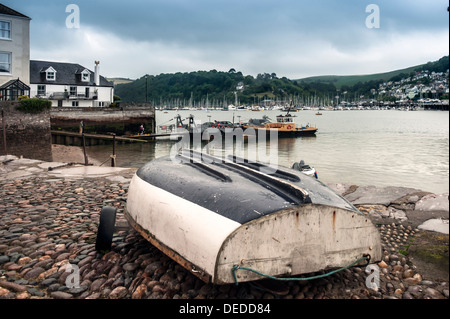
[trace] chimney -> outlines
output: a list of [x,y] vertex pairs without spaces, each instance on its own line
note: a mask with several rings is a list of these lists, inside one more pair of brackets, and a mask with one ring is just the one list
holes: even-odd
[[95,61],[95,65],[94,80],[96,86],[99,86],[100,85],[100,81],[99,64],[100,62],[99,61]]

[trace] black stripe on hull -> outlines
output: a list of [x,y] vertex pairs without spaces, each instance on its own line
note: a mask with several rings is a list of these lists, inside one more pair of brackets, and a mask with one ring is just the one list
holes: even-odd
[[279,169],[272,174],[261,173],[258,168],[265,165],[258,163],[240,162],[236,163],[237,157],[230,161],[191,151],[189,155],[196,155],[197,159],[203,156],[203,163],[188,156],[175,156],[174,161],[168,156],[153,160],[142,167],[137,171],[137,175],[144,181],[241,224],[245,223],[280,210],[309,203],[324,204],[357,211],[353,206],[319,181],[294,170],[285,168]]

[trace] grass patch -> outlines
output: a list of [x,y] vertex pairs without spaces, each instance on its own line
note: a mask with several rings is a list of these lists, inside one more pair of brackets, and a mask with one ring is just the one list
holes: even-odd
[[449,266],[449,235],[440,234],[429,232],[422,232],[418,234],[414,242],[409,245],[408,250],[409,255],[422,260],[427,263],[433,264],[437,266],[442,269],[446,269],[448,272]]
[[403,249],[400,249],[397,251],[401,254],[405,256],[408,256],[409,254],[409,252],[408,251]]

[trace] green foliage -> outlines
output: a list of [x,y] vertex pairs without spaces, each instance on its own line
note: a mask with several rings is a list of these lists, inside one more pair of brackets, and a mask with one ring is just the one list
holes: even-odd
[[[305,99],[312,97],[320,99],[324,98],[333,101],[336,94],[346,92],[347,97],[358,97],[373,98],[372,89],[376,89],[384,82],[391,81],[395,82],[413,75],[417,72],[424,70],[439,72],[445,72],[448,68],[449,59],[447,55],[438,61],[414,67],[378,74],[350,76],[324,76],[295,80],[291,80],[284,77],[280,78],[274,73],[262,73],[254,77],[250,75],[245,75],[233,68],[226,72],[214,70],[169,74],[152,75],[144,76],[132,82],[116,85],[115,90],[123,102],[142,102],[147,100],[155,105],[160,105],[165,102],[173,103],[177,101],[187,105],[189,101],[194,102],[205,101],[207,97],[210,103],[215,100],[234,104],[236,94],[241,104],[251,104],[265,98],[288,100],[295,96]],[[422,83],[426,84],[427,79],[422,79]]]
[[443,57],[437,61],[433,62],[428,62],[428,63],[416,68],[416,71],[422,71],[427,70],[431,72],[446,72],[449,68],[449,56],[445,56]]
[[28,98],[20,100],[20,104],[16,107],[17,109],[18,110],[27,113],[35,114],[40,113],[51,108],[51,101],[41,99],[37,98]]
[[159,102],[159,100],[182,99],[189,100],[191,97],[195,100],[205,99],[207,95],[210,99],[219,98],[223,99],[224,93],[228,99],[233,98],[234,87],[239,81],[243,81],[242,73],[230,72],[226,73],[213,70],[209,72],[205,71],[200,71],[188,73],[162,74],[155,76],[142,77],[134,82],[126,84],[121,84],[116,86],[116,93],[121,96],[122,101],[128,102],[132,101],[136,102],[145,101],[146,87],[148,91],[148,100]]
[[[123,102],[136,102],[145,101],[146,89],[148,94],[148,101],[153,101],[157,106],[161,101],[178,100],[190,101],[188,100],[198,101],[205,100],[207,96],[209,101],[218,100],[234,103],[235,99],[235,91],[240,102],[244,104],[253,103],[256,98],[274,98],[287,99],[291,96],[297,95],[301,95],[305,97],[310,96],[326,94],[330,92],[335,92],[336,88],[331,84],[318,84],[314,83],[306,85],[290,80],[285,77],[278,79],[275,73],[268,73],[258,74],[256,78],[250,75],[244,76],[241,72],[231,69],[227,72],[223,72],[215,70],[207,71],[199,71],[187,73],[162,74],[155,76],[142,77],[131,83],[116,85],[115,92],[121,96]],[[236,87],[240,85],[244,87],[240,89]]]
[[449,68],[449,56],[445,56],[437,61],[425,64],[398,70],[382,73],[375,74],[361,75],[338,76],[334,75],[316,76],[298,80],[307,83],[315,82],[328,83],[332,83],[339,89],[344,90],[343,86],[351,87],[359,83],[366,83],[372,81],[379,81],[383,82],[388,81],[398,81],[409,76],[412,73],[427,70],[431,72],[446,72]]

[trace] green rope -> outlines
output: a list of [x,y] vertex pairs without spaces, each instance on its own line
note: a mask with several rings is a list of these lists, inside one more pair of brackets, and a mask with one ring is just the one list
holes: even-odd
[[250,268],[237,265],[232,266],[232,274],[234,278],[236,286],[237,284],[238,286],[238,280],[236,274],[236,270],[240,269],[250,271],[267,278],[283,281],[301,281],[312,280],[329,276],[340,271],[347,269],[355,265],[364,260],[370,260],[370,256],[368,255],[360,258],[349,265],[332,271],[321,275],[311,276],[312,277],[294,278],[284,277],[280,278],[271,276]]

